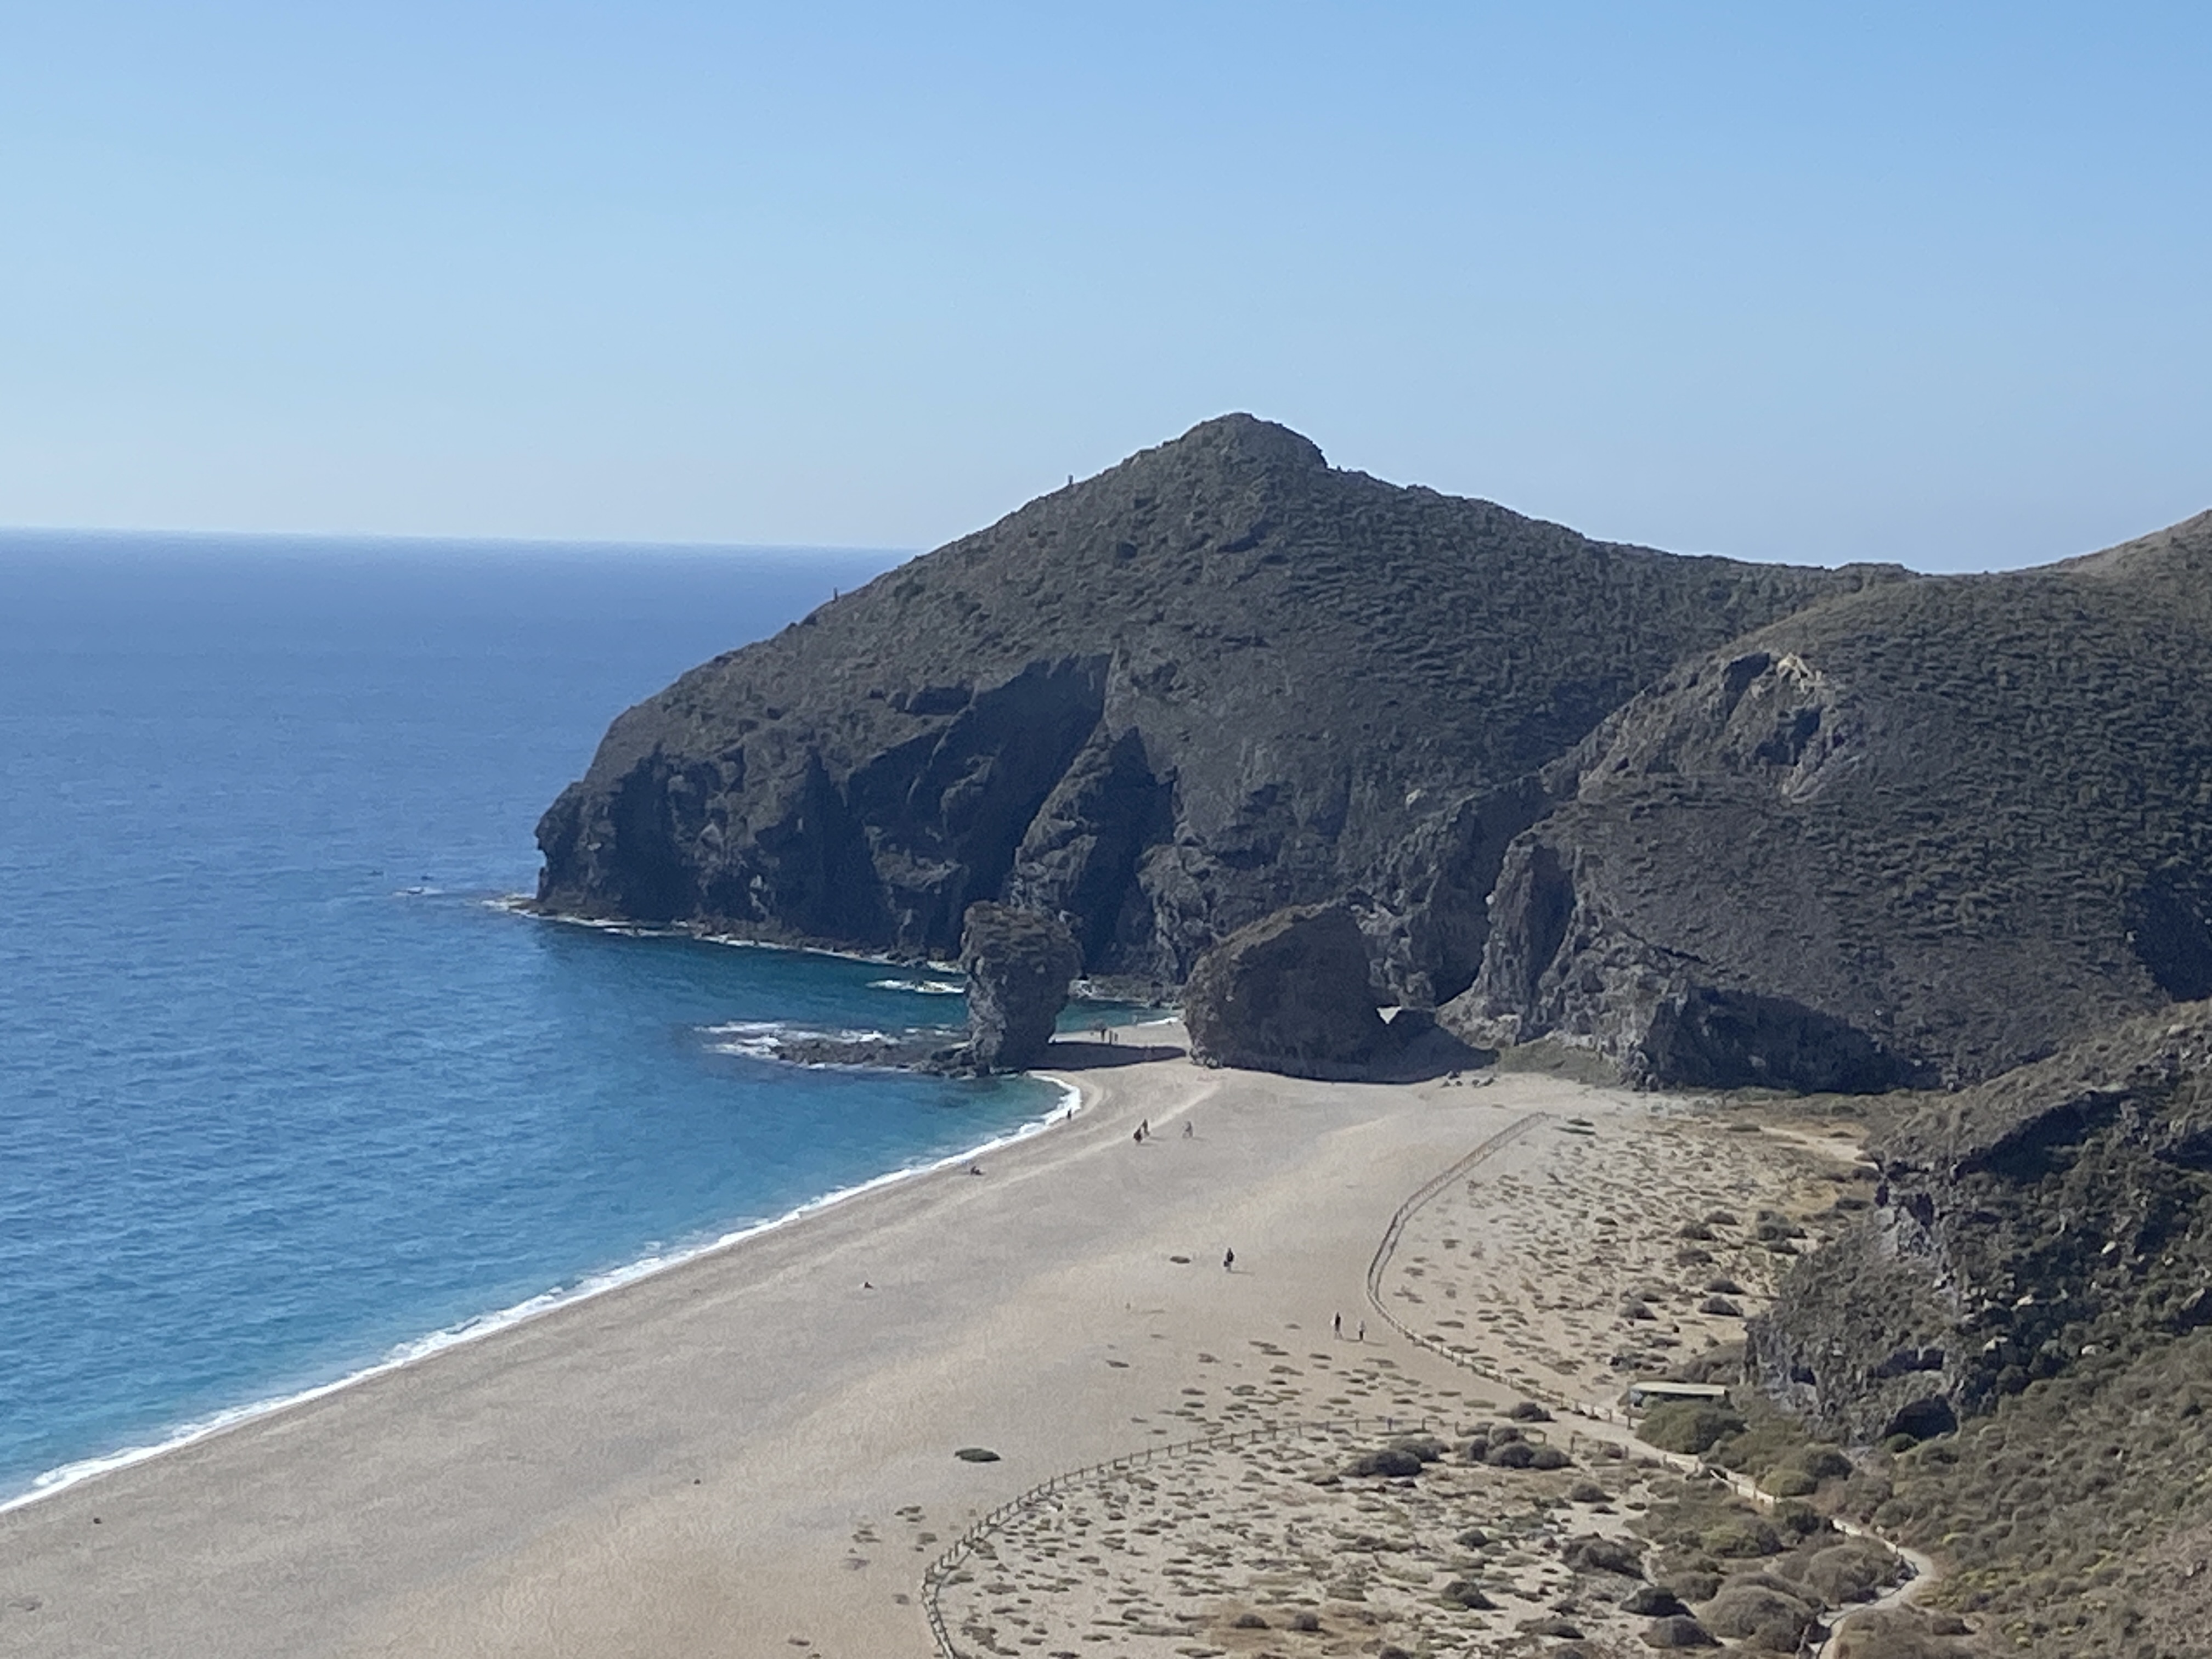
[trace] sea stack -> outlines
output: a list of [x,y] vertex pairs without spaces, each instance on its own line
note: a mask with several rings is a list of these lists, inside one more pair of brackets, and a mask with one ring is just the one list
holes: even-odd
[[1041,1062],[1079,967],[1079,952],[1066,927],[1054,917],[985,901],[970,906],[965,915],[960,963],[966,978],[970,1036],[962,1052],[963,1061],[982,1072],[1018,1071]]

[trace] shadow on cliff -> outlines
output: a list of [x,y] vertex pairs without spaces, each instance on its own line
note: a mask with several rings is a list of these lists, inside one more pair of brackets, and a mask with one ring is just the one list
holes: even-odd
[[1180,1044],[1105,1043],[1090,1039],[1060,1039],[1053,1041],[1038,1063],[1040,1069],[1073,1071],[1109,1068],[1187,1057],[1188,1049]]

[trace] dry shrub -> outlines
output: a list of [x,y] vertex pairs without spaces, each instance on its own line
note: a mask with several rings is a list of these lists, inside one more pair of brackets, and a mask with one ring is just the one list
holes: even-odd
[[1595,1535],[1588,1535],[1572,1540],[1563,1555],[1567,1566],[1576,1571],[1608,1573],[1639,1579],[1644,1576],[1640,1550],[1630,1540]]
[[1423,1466],[1421,1458],[1413,1452],[1398,1446],[1388,1446],[1358,1455],[1346,1465],[1345,1472],[1350,1477],[1401,1477],[1418,1475]]
[[1718,1641],[1696,1618],[1679,1614],[1656,1619],[1644,1632],[1642,1640],[1651,1647],[1662,1650],[1684,1650],[1713,1648],[1720,1645]]
[[1706,1553],[1723,1559],[1742,1559],[1771,1556],[1782,1553],[1782,1540],[1773,1526],[1756,1517],[1747,1516],[1726,1521],[1705,1532],[1699,1541]]
[[1727,1587],[1702,1610],[1702,1621],[1717,1635],[1749,1640],[1767,1650],[1795,1653],[1804,1634],[1816,1620],[1816,1610],[1803,1600],[1763,1585],[1737,1584]]
[[1841,1626],[1834,1650],[1835,1659],[1960,1659],[1969,1650],[1960,1643],[1936,1632],[1934,1622],[1927,1615],[1911,1608],[1881,1609],[1853,1618]]
[[1872,1540],[1853,1539],[1819,1550],[1803,1563],[1798,1574],[1805,1584],[1833,1607],[1872,1599],[1880,1588],[1893,1581],[1899,1568],[1898,1559],[1889,1550]]
[[1723,1406],[1687,1401],[1666,1402],[1648,1411],[1638,1431],[1646,1443],[1670,1451],[1692,1455],[1704,1454],[1724,1437],[1739,1432],[1746,1426],[1742,1416]]
[[1836,1447],[1814,1444],[1804,1449],[1798,1455],[1797,1466],[1816,1480],[1847,1477],[1854,1471],[1850,1459]]

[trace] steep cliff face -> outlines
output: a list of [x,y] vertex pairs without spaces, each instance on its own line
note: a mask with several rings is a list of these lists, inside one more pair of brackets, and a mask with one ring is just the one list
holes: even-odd
[[1959,1094],[1910,1097],[1873,1147],[1882,1174],[1875,1206],[1844,1240],[1811,1256],[1785,1280],[1776,1308],[1752,1323],[1748,1361],[1759,1383],[1783,1402],[1862,1441],[1900,1430],[1924,1432],[1985,1412],[2036,1381],[2066,1375],[2086,1358],[2137,1356],[2212,1322],[2212,1004],[2182,1005]]
[[2013,575],[1898,584],[1815,605],[1658,680],[1547,775],[1558,807],[1516,841],[1503,863],[1480,981],[1444,1017],[1478,1042],[1555,1033],[1596,1047],[1645,1081],[1858,1091],[1988,1077],[2135,1012],[2212,991],[2212,514],[2088,561]]
[[1680,557],[1595,541],[1493,507],[1333,470],[1304,438],[1247,416],[1228,416],[1030,505],[997,525],[890,573],[774,638],[708,663],[615,721],[588,770],[544,815],[539,902],[549,909],[914,954],[950,955],[968,904],[997,899],[1060,917],[1079,943],[1087,972],[1175,985],[1216,939],[1285,905],[1351,897],[1391,994],[1422,1005],[1462,990],[1479,965],[1498,860],[1543,804],[1532,776],[1670,664],[1824,597],[1899,578],[1896,570],[1816,571]]

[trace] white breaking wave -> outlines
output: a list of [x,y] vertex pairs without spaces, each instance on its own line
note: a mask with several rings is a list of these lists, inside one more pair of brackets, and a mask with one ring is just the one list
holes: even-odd
[[[658,926],[538,910],[531,894],[501,895],[483,901],[487,907],[532,920],[582,927],[625,937],[678,939],[739,948],[778,951],[883,966],[913,966],[915,959],[882,952],[866,952],[750,939],[676,925]],[[919,964],[931,973],[957,976],[962,971],[957,963],[926,958]]]
[[779,1059],[787,1045],[793,1042],[822,1042],[858,1045],[888,1045],[898,1040],[889,1033],[868,1029],[839,1030],[816,1029],[772,1022],[738,1022],[702,1028],[704,1035],[725,1040],[709,1044],[710,1051],[769,1060]]
[[933,995],[957,995],[964,993],[963,983],[908,979],[884,979],[869,981],[869,988],[872,988]]

